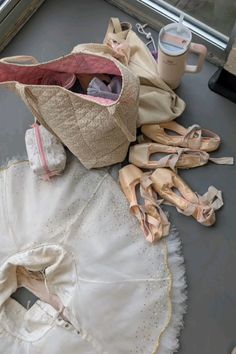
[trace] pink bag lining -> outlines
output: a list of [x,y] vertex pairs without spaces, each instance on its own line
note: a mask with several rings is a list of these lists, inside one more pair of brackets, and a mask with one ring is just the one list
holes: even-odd
[[27,65],[28,66],[16,64],[0,62],[0,82],[18,81],[23,84],[30,85],[37,85],[39,80],[46,71],[54,72],[58,72],[80,74],[94,74],[98,73],[103,74],[109,74],[114,75],[121,76],[121,73],[119,69],[111,60],[97,56],[89,54],[80,53],[78,54],[72,54],[66,57],[43,64]]
[[[3,83],[15,81],[28,85],[37,85],[40,80],[45,73],[53,73],[53,72],[81,74],[107,74],[121,76],[121,73],[119,69],[111,60],[90,54],[80,53],[76,54],[72,54],[54,61],[46,63],[31,65],[23,65],[10,63],[0,62],[0,83]],[[109,99],[82,94],[73,93],[89,100],[107,106],[114,104],[116,102],[110,99]]]
[[102,105],[107,106],[114,104],[114,103],[118,101],[115,101],[110,99],[99,97],[93,96],[86,94],[73,93],[75,94],[83,98],[83,99],[87,99],[89,101],[96,102]]

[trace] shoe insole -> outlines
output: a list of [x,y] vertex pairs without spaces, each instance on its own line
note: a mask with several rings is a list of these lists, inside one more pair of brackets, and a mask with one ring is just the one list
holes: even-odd
[[152,153],[149,158],[150,161],[158,161],[163,158],[167,156],[167,154],[159,152],[157,153]]

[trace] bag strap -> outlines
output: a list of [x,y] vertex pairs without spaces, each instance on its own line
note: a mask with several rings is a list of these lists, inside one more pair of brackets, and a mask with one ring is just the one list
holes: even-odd
[[110,19],[105,37],[103,43],[109,47],[111,47],[115,53],[113,56],[127,66],[129,62],[130,56],[130,47],[128,41],[126,40],[129,32],[130,31],[132,27],[130,23],[120,23],[119,19],[117,18],[110,18]]
[[107,33],[118,33],[122,31],[121,23],[120,22],[119,18],[117,18],[111,17],[108,24]]
[[32,64],[38,64],[38,63],[37,59],[32,56],[26,56],[28,55],[23,56],[24,55],[20,56],[14,56],[2,58],[1,57],[0,62],[13,63],[20,63],[18,64],[30,62]]
[[118,43],[122,43],[125,39],[126,40],[128,34],[132,28],[132,25],[129,23],[124,22],[122,24],[118,18],[113,18],[112,16],[109,21],[107,30],[103,43],[106,44],[110,38],[112,38],[118,41]]
[[26,105],[30,106],[31,109],[33,114],[36,119],[39,117],[39,113],[38,112],[35,108],[29,101],[28,97],[30,94],[27,90],[27,95],[26,93],[27,87],[24,86],[24,85],[17,83],[16,85],[18,89],[18,93],[19,92],[21,97],[26,104]]
[[23,85],[18,83],[17,85],[18,91],[19,92],[21,97],[26,104],[30,109],[32,113],[35,118],[35,122],[39,122],[41,124],[52,134],[60,141],[62,141],[61,140],[46,122],[43,118],[40,112],[37,108],[37,99],[29,89]]

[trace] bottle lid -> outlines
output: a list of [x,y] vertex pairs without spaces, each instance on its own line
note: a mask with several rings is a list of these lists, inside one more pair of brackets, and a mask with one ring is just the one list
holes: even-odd
[[162,52],[169,55],[173,56],[177,56],[182,54],[186,52],[191,42],[192,36],[191,31],[186,27],[182,25],[182,21],[178,23],[173,23],[166,26],[162,28],[159,34],[159,46]]

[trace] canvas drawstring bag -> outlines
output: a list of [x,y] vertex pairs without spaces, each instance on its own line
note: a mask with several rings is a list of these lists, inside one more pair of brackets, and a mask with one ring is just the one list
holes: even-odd
[[120,23],[119,18],[111,18],[108,27],[104,40],[105,44],[113,48],[116,54],[115,57],[128,67],[139,79],[140,83],[139,109],[138,122],[138,126],[145,124],[151,124],[160,123],[172,120],[181,115],[185,108],[185,104],[183,100],[178,97],[159,76],[157,68],[157,63],[147,47],[132,29],[131,23]]

